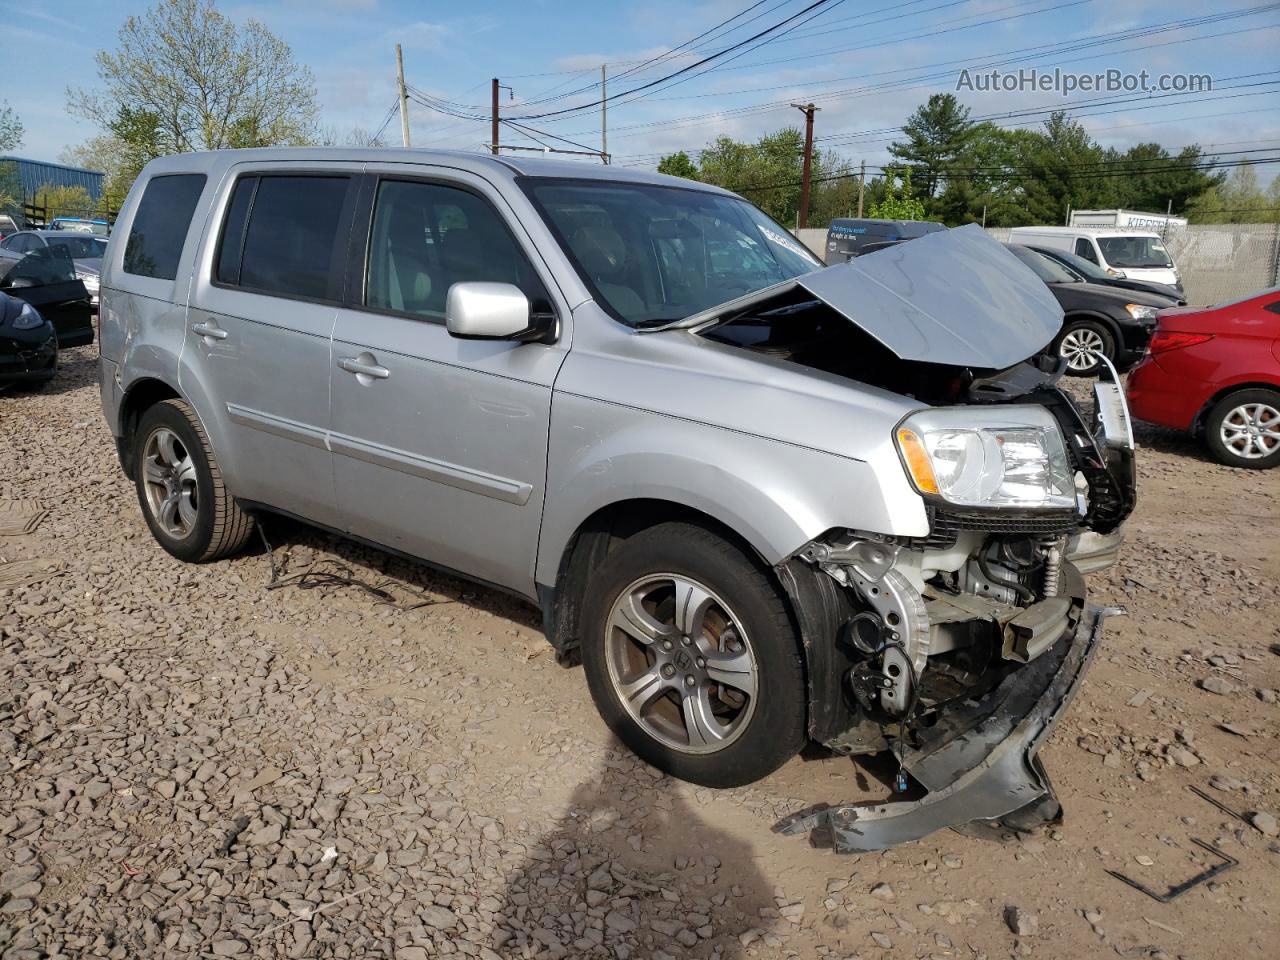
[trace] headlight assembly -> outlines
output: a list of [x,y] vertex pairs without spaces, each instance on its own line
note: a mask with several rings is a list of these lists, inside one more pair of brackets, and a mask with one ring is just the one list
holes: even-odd
[[1126,304],[1125,309],[1134,320],[1151,320],[1156,318],[1157,314],[1157,308],[1151,306],[1135,304]]
[[30,304],[24,303],[16,318],[13,320],[12,325],[15,330],[26,330],[38,328],[44,322],[41,316]]
[[958,407],[929,409],[910,415],[898,427],[895,438],[907,472],[919,493],[958,506],[971,507],[1045,509],[1073,509],[1077,505],[1074,480],[1059,427],[1048,410],[1035,404],[992,407]]

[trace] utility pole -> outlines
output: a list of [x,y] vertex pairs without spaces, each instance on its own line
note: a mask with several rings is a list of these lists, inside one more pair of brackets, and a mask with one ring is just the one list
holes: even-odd
[[606,64],[602,63],[601,68],[601,157],[604,164],[608,165],[610,161],[608,152],[607,139],[607,87]]
[[798,228],[806,228],[808,223],[809,200],[810,196],[814,114],[818,110],[813,103],[802,105],[793,103],[792,106],[800,110],[805,114],[806,126],[802,173],[802,182],[798,224]]
[[865,177],[865,159],[860,164],[860,168],[858,190],[857,218],[863,218],[864,185]]
[[500,86],[499,79],[495,77],[492,81],[491,102],[491,153],[496,156],[499,152],[499,96]]
[[395,47],[396,53],[396,63],[399,94],[400,114],[403,146],[407,148],[411,146],[408,110],[408,97],[405,81],[401,46],[398,42]]

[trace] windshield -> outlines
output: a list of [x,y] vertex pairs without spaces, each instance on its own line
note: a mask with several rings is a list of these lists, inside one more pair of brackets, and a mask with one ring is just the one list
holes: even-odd
[[72,234],[64,236],[50,236],[46,238],[49,245],[64,248],[73,259],[90,259],[103,257],[107,241],[88,235],[82,235]]
[[1029,248],[1020,245],[1010,244],[1007,248],[1024,263],[1028,266],[1046,283],[1055,283],[1078,282],[1075,277],[1061,265]]
[[1172,268],[1173,263],[1163,244],[1158,238],[1138,236],[1098,236],[1096,240],[1105,259],[1111,266],[1121,268]]
[[748,293],[820,268],[821,264],[785,230],[753,206],[737,198],[689,189],[611,181],[531,181],[525,185],[561,244],[602,305],[619,320],[636,327],[669,323]]

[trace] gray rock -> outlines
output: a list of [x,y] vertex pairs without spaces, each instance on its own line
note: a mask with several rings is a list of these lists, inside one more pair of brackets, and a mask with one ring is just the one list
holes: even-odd
[[1263,834],[1270,837],[1280,836],[1280,823],[1275,816],[1267,812],[1256,811],[1248,814],[1249,823],[1256,829]]
[[1019,937],[1036,937],[1039,932],[1039,922],[1038,915],[1016,906],[1006,908],[1005,916],[1006,922],[1012,932]]
[[1216,675],[1213,675],[1199,680],[1199,686],[1203,689],[1209,692],[1220,695],[1230,695],[1236,693],[1238,688],[1228,680]]
[[432,928],[446,930],[454,929],[458,924],[458,919],[454,912],[446,908],[434,905],[421,908],[417,913],[423,922]]

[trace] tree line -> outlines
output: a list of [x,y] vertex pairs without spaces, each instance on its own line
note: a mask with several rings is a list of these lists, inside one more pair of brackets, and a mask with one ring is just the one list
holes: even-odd
[[[887,148],[894,162],[862,183],[864,216],[937,220],[952,226],[973,223],[998,226],[1063,223],[1070,209],[1121,208],[1179,215],[1201,223],[1280,222],[1280,177],[1262,190],[1253,166],[1243,161],[1220,162],[1194,144],[1173,152],[1158,143],[1141,143],[1123,151],[1101,145],[1064,111],[1052,114],[1038,129],[1005,129],[987,121],[975,122],[953,93],[931,95],[902,125],[902,136]],[[711,183],[742,193],[786,226],[795,222],[799,208],[803,137],[798,129],[789,127],[747,144],[721,135],[700,152],[696,161],[684,150],[662,157],[658,171]],[[809,225],[824,226],[833,218],[857,215],[860,170],[831,150],[814,153]]]

